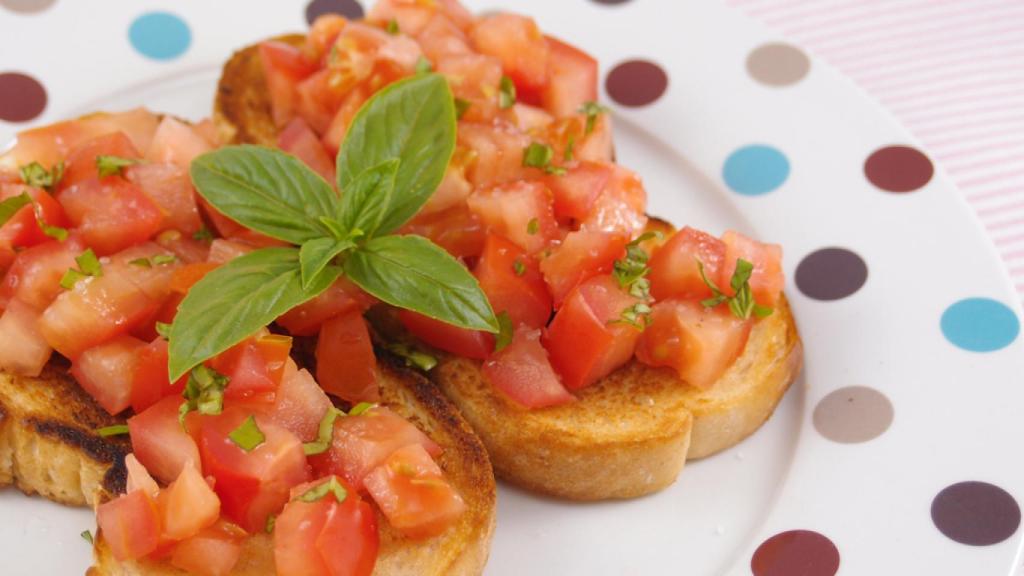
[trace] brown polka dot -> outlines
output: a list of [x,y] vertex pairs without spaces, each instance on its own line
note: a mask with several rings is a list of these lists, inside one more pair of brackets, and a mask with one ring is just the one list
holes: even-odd
[[44,11],[52,6],[56,0],[0,0],[0,6],[15,12],[24,13],[32,13]]
[[311,25],[320,16],[326,14],[339,14],[349,19],[359,19],[364,17],[364,10],[362,4],[357,0],[313,0],[307,5],[305,14],[307,22]]
[[754,576],[833,576],[837,573],[840,562],[839,550],[828,538],[819,533],[806,530],[794,530],[778,534],[768,539],[758,547],[751,560],[751,569]]
[[795,46],[784,43],[770,43],[758,47],[749,54],[746,64],[748,73],[757,81],[770,86],[784,86],[793,84],[803,79],[807,74],[810,68],[810,60],[804,52]]
[[0,119],[11,122],[22,122],[31,120],[38,116],[45,109],[47,102],[47,95],[43,86],[34,78],[25,74],[14,72],[0,73]]
[[952,485],[944,489],[933,499],[931,513],[934,524],[945,535],[956,542],[976,546],[983,546],[997,544],[1011,537],[1018,529],[1021,519],[1021,512],[1018,504],[1012,496],[1000,487],[988,483],[976,481],[967,481]]
[[662,68],[653,62],[638,59],[622,62],[610,71],[606,79],[606,89],[610,96],[618,103],[624,106],[635,107],[651,104],[662,96],[668,87],[668,76]]
[[830,440],[841,443],[857,443],[869,441],[883,434],[892,423],[894,412],[892,404],[884,394],[872,388],[860,386],[852,386],[837,390],[829,394],[818,403],[813,414],[813,423],[818,432]]
[[817,250],[805,257],[796,268],[795,278],[798,289],[805,295],[816,300],[829,301],[845,298],[857,292],[866,282],[868,275],[867,265],[859,255],[847,249],[834,247]]
[[931,179],[934,173],[934,167],[931,161],[925,154],[911,147],[900,145],[895,145],[882,148],[871,154],[865,163],[864,170],[866,177],[871,183],[885,191],[900,193],[915,191],[926,185]]

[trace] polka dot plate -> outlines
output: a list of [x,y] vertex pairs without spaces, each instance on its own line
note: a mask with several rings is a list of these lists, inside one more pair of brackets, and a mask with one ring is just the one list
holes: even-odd
[[[627,502],[577,504],[544,499],[502,485],[497,529],[488,575],[573,574],[816,576],[881,574],[1008,575],[1019,569],[1024,471],[1020,448],[1024,433],[1024,358],[1017,299],[992,247],[953,185],[905,130],[843,77],[772,34],[715,2],[675,2],[648,0],[478,1],[473,9],[511,8],[534,15],[544,29],[578,44],[601,59],[603,95],[616,117],[619,160],[644,175],[654,214],[719,233],[732,227],[784,245],[788,290],[806,346],[806,372],[761,432],[727,452],[688,465],[676,485],[658,495]],[[7,49],[0,53],[0,139],[6,140],[19,128],[93,110],[143,105],[193,118],[208,114],[219,66],[234,49],[270,35],[304,28],[307,19],[328,10],[356,16],[363,10],[355,0],[267,2],[0,0],[0,24]],[[68,574],[84,572],[90,552],[77,534],[92,525],[89,512],[69,510],[6,491],[0,494],[0,544],[5,574]]]

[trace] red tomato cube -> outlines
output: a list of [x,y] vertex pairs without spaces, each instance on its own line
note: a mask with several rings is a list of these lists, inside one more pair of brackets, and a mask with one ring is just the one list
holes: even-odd
[[160,520],[155,503],[144,491],[135,491],[100,505],[97,509],[97,520],[102,538],[108,545],[115,559],[121,562],[141,558],[155,551],[160,542]]
[[753,264],[754,268],[749,281],[754,298],[759,305],[771,307],[775,306],[784,287],[785,277],[782,267],[782,247],[777,244],[767,244],[756,241],[734,231],[728,231],[721,237],[726,246],[725,261],[723,265],[722,278],[726,286],[721,287],[724,292],[731,294],[732,290],[728,283],[735,271],[737,259],[743,259]]
[[519,246],[496,234],[490,234],[487,240],[484,251],[474,271],[481,288],[487,296],[495,313],[507,312],[514,327],[524,325],[533,328],[540,328],[546,325],[552,314],[552,300],[543,277],[539,271],[536,259],[524,252]]
[[196,192],[192,185],[188,170],[174,164],[165,163],[159,164],[147,163],[129,167],[125,171],[126,178],[137,186],[158,205],[165,215],[164,225],[188,235],[196,234],[203,226],[196,200]]
[[169,483],[176,480],[185,466],[198,466],[200,462],[200,455],[195,441],[183,428],[179,420],[179,408],[183,402],[182,398],[170,396],[163,399],[144,411],[130,418],[127,422],[133,451],[136,457],[154,477],[164,483]]
[[241,555],[245,533],[241,528],[228,522],[222,520],[176,545],[170,560],[172,565],[191,574],[198,576],[228,576],[236,565]]
[[685,227],[672,236],[664,245],[655,251],[649,262],[650,271],[649,276],[652,296],[659,301],[671,298],[686,299],[704,299],[713,296],[712,292],[701,276],[698,261],[703,265],[705,274],[709,280],[721,289],[725,289],[728,284],[728,278],[724,278],[722,274],[725,261],[726,247],[722,241],[706,233],[689,227]]
[[529,104],[538,104],[544,89],[548,82],[549,45],[533,19],[528,17],[506,13],[500,13],[479,19],[470,31],[470,37],[474,46],[479,52],[499,58],[507,75],[515,82],[519,99]]
[[146,153],[146,158],[150,161],[156,163],[172,163],[185,170],[189,170],[192,160],[198,156],[211,150],[214,146],[192,127],[168,115],[163,118]]
[[367,324],[360,310],[356,309],[335,317],[325,322],[320,332],[316,350],[317,368],[317,380],[326,392],[353,403],[378,401],[380,397],[376,377],[377,363]]
[[566,174],[560,176],[552,175],[546,177],[545,182],[553,194],[555,216],[562,222],[582,221],[589,215],[597,200],[601,196],[612,176],[613,169],[610,165],[587,162],[582,162],[568,170]]
[[198,470],[192,466],[185,466],[176,480],[169,485],[160,495],[157,502],[161,512],[163,536],[175,540],[183,540],[197,534],[217,521],[220,513],[220,502],[216,494]]
[[515,403],[529,409],[541,408],[569,403],[576,399],[566,389],[552,367],[547,352],[540,343],[540,330],[529,330],[524,328],[516,331],[512,342],[505,348],[497,353],[482,366],[482,374],[485,380]]
[[278,139],[279,148],[297,157],[310,168],[319,174],[324,180],[333,185],[335,181],[335,161],[328,153],[323,144],[304,119],[296,117],[292,119],[279,134]]
[[130,336],[120,336],[108,342],[86,350],[72,362],[71,373],[86,392],[90,394],[107,412],[113,415],[121,412],[130,406],[131,402],[132,387],[140,351],[148,345],[144,342]]
[[594,276],[609,273],[613,270],[615,261],[625,257],[627,240],[619,233],[579,231],[569,233],[560,245],[552,251],[550,255],[541,261],[540,268],[553,295],[555,305],[559,306],[573,289],[582,282]]
[[79,241],[72,237],[64,242],[52,241],[37,245],[19,252],[0,285],[0,299],[6,302],[16,298],[38,310],[44,310],[63,290],[59,283],[68,269],[78,267],[74,259],[84,251]]
[[558,224],[554,217],[551,193],[543,183],[535,182],[518,182],[476,191],[468,199],[469,209],[479,216],[489,231],[503,236],[514,242],[531,254],[537,253],[558,237],[559,233]]
[[320,423],[333,404],[308,371],[304,369],[298,370],[293,361],[289,359],[273,404],[266,410],[266,416],[280,426],[288,430],[304,441],[314,441],[317,437]]
[[548,36],[547,41],[550,53],[549,60],[549,81],[542,93],[542,105],[555,116],[568,116],[576,113],[584,103],[597,101],[598,63],[594,58],[580,50],[555,38]]
[[93,249],[100,255],[110,254],[147,240],[161,229],[164,217],[161,208],[137,186],[120,177],[111,176],[101,179],[87,179],[65,190],[61,195],[60,201],[69,219],[78,230],[85,244]]
[[66,189],[82,181],[89,179],[98,179],[97,158],[102,155],[137,160],[142,156],[124,132],[113,132],[83,142],[77,145],[68,156],[66,162],[66,169],[60,183],[60,189]]
[[31,377],[39,376],[52,354],[52,349],[38,328],[40,314],[32,307],[16,299],[9,302],[6,309],[0,317],[0,370],[12,374]]
[[489,332],[471,330],[459,327],[407,310],[400,310],[398,316],[401,323],[412,335],[431,346],[440,350],[468,358],[483,360],[489,357],[495,347],[495,336]]

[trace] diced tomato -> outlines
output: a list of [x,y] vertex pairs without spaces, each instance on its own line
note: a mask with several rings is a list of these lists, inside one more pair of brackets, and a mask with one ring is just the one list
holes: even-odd
[[217,238],[211,244],[208,259],[209,263],[224,264],[236,258],[254,251],[254,248],[246,244],[222,238]]
[[754,267],[749,282],[754,298],[759,305],[771,307],[775,306],[784,287],[785,277],[782,268],[782,247],[777,244],[766,244],[751,239],[735,231],[726,231],[721,238],[726,247],[725,256],[722,272],[722,280],[725,285],[720,288],[731,295],[732,291],[728,281],[735,272],[737,260],[742,259],[752,263]]
[[551,193],[544,184],[537,182],[517,182],[474,192],[467,201],[471,210],[479,216],[489,231],[499,234],[514,242],[531,254],[538,252],[559,236],[558,225],[554,217]]
[[359,85],[352,89],[344,99],[335,113],[322,138],[322,143],[328,154],[335,157],[355,115],[370,96],[370,92],[365,85]]
[[475,48],[482,53],[499,58],[507,75],[515,82],[519,99],[530,104],[538,104],[548,80],[549,46],[540,30],[532,18],[508,13],[501,13],[479,19],[470,32],[470,37]]
[[364,401],[375,402],[380,398],[376,380],[376,359],[368,329],[360,310],[356,309],[335,317],[325,322],[320,332],[316,348],[317,370],[317,379],[325,391],[344,400],[355,403]]
[[454,207],[435,213],[414,218],[401,229],[399,233],[420,235],[429,239],[456,257],[467,258],[478,256],[482,251],[486,236],[485,228],[477,215],[469,211],[466,203],[462,202]]
[[552,300],[535,258],[527,254],[515,244],[498,235],[492,234],[488,236],[484,251],[474,271],[481,288],[487,296],[495,313],[507,312],[514,327],[524,325],[533,328],[540,328],[546,325],[552,314]]
[[154,240],[156,244],[172,252],[183,264],[188,265],[207,262],[210,249],[210,243],[192,238],[175,229],[161,231]]
[[549,353],[552,365],[560,376],[565,387],[572,391],[578,390],[596,382],[627,362],[632,356],[641,333],[640,329],[630,324],[620,321],[625,310],[636,304],[640,300],[626,293],[610,275],[595,276],[581,284],[570,294],[550,325],[545,336],[544,344]]
[[686,299],[703,299],[712,296],[712,292],[700,275],[699,262],[703,265],[705,274],[709,280],[723,290],[729,281],[721,275],[725,262],[726,246],[722,241],[706,233],[689,227],[685,227],[672,236],[662,247],[655,251],[650,260],[650,271],[649,276],[652,296],[659,301],[671,298]]
[[512,108],[506,111],[506,118],[522,131],[526,133],[534,133],[542,130],[554,121],[554,117],[542,108],[521,103],[516,103]]
[[587,162],[583,162],[568,169],[567,173],[561,176],[553,175],[545,177],[545,182],[553,194],[555,214],[559,221],[565,223],[584,220],[590,213],[598,199],[604,191],[612,175],[613,170],[610,165]]
[[288,500],[291,488],[307,480],[306,460],[300,440],[289,431],[257,415],[256,421],[266,440],[247,453],[228,436],[251,415],[243,411],[226,408],[220,416],[202,416],[199,433],[201,457],[204,471],[216,478],[215,489],[221,501],[221,510],[225,517],[237,523],[249,532],[264,530],[269,515],[278,513]]
[[166,490],[162,491],[157,501],[161,513],[163,534],[172,540],[182,540],[198,534],[202,530],[212,525],[217,521],[220,511],[220,502],[213,490],[197,469],[191,466],[185,466],[176,480],[169,485]]
[[236,565],[241,555],[243,543],[246,534],[240,527],[220,519],[220,521],[176,545],[170,560],[172,565],[191,574],[198,576],[228,576]]
[[320,140],[303,118],[296,117],[289,122],[278,136],[278,146],[284,151],[294,155],[321,176],[329,183],[335,183],[335,164],[333,160],[328,154]]
[[[348,22],[343,16],[335,13],[328,13],[317,17],[311,25],[307,35],[305,45],[307,56],[311,56],[314,65],[322,60],[336,41],[337,37]],[[303,75],[307,70],[304,60],[295,58],[290,52],[288,61],[293,61],[299,66],[295,66],[296,76]],[[284,66],[280,67],[284,69],[291,68]],[[289,47],[292,45],[284,44]]]
[[200,262],[192,264],[187,264],[176,270],[171,280],[169,287],[171,291],[181,294],[186,294],[190,289],[210,272],[218,268],[220,264],[212,261],[210,262]]
[[245,340],[219,355],[210,362],[209,366],[229,378],[229,383],[225,391],[225,399],[242,399],[265,394],[272,394],[276,391],[284,373],[293,339],[283,336],[263,334]]
[[583,103],[597,101],[598,62],[593,58],[577,48],[548,35],[547,41],[550,52],[549,63],[549,81],[542,94],[542,101],[545,108],[556,116],[566,116],[576,113]]
[[196,201],[196,194],[187,170],[175,164],[164,163],[160,164],[147,163],[128,167],[125,171],[125,177],[136,185],[160,207],[165,217],[164,224],[168,227],[189,235],[197,233],[203,226]]
[[151,498],[144,491],[134,491],[102,504],[97,509],[97,520],[102,537],[109,547],[115,559],[121,562],[144,557],[154,551],[159,546],[161,527],[157,508]]
[[368,473],[382,463],[395,450],[413,444],[421,446],[429,453],[436,456],[441,453],[441,448],[411,423],[386,408],[375,407],[360,415],[338,418],[335,422],[331,446],[326,453],[310,457],[309,461],[318,476],[333,474],[341,477],[357,491],[363,490],[363,480]]
[[286,363],[285,371],[273,405],[267,410],[267,417],[304,441],[311,441],[317,438],[319,425],[332,403],[308,371],[304,369],[298,370],[294,362],[289,359]]
[[293,309],[277,319],[277,323],[295,336],[309,336],[316,335],[320,330],[321,325],[330,318],[356,310],[361,312],[372,305],[376,301],[356,286],[349,279],[343,278],[337,281],[328,289],[312,300]]
[[41,189],[29,187],[19,184],[6,184],[0,184],[0,201],[26,193],[30,196],[32,203],[21,208],[0,227],[0,248],[8,249],[30,247],[53,240],[43,230],[39,223],[40,220],[51,226],[66,227],[70,224],[61,205],[49,194]]
[[161,208],[137,186],[120,177],[113,176],[100,179],[87,179],[63,191],[60,200],[69,219],[79,231],[85,244],[95,250],[98,255],[107,255],[145,241],[161,229],[164,218]]
[[165,397],[170,396],[179,396],[182,392],[189,376],[184,376],[173,385],[169,382],[168,365],[168,342],[161,337],[157,337],[150,344],[139,350],[134,376],[132,381],[130,398],[133,411],[138,415]]
[[117,414],[129,407],[131,403],[132,387],[140,351],[148,345],[144,342],[129,336],[120,336],[104,344],[85,350],[72,364],[71,373],[86,392],[92,396],[109,414]]
[[419,34],[417,38],[426,57],[436,62],[450,56],[468,54],[472,53],[467,37],[461,28],[447,16],[443,14],[435,14]]
[[457,152],[449,165],[444,177],[438,188],[418,213],[420,217],[445,211],[454,207],[465,205],[465,201],[472,192],[473,187],[466,178],[465,155]]
[[227,238],[239,233],[246,228],[221,213],[216,209],[200,195],[196,195],[196,200],[203,216],[207,222],[209,222],[220,237]]
[[401,33],[408,34],[414,36],[420,34],[430,20],[437,13],[437,7],[432,3],[404,0],[380,0],[374,4],[367,15],[367,20],[381,25],[394,20],[398,26]]
[[284,126],[294,115],[297,103],[296,85],[315,71],[316,67],[314,62],[308,62],[299,48],[283,42],[267,41],[259,45],[259,54],[272,106],[272,114],[275,124],[279,127]]
[[122,132],[113,132],[79,143],[70,153],[66,161],[66,168],[60,183],[61,189],[65,189],[87,179],[100,177],[98,172],[97,163],[98,156],[114,156],[134,160],[140,159],[141,155],[127,135]]
[[84,249],[74,236],[64,242],[52,241],[37,245],[20,252],[0,284],[0,301],[7,302],[16,298],[38,310],[44,309],[61,293],[60,280],[68,269],[77,267],[75,259]]
[[466,175],[469,181],[474,187],[481,188],[520,180],[526,172],[523,163],[524,150],[532,143],[530,137],[509,126],[475,123],[461,120],[458,125],[457,140],[459,147],[471,151],[475,156],[475,160],[468,164]]
[[126,493],[130,493],[139,490],[144,492],[152,498],[156,498],[160,492],[160,488],[156,482],[145,468],[137,459],[133,453],[129,453],[125,458],[125,466],[127,475],[126,484]]
[[194,440],[183,428],[179,418],[179,408],[184,401],[179,397],[166,397],[151,407],[127,420],[133,451],[136,457],[154,477],[165,483],[173,482],[181,474],[181,470],[187,465],[198,466],[200,462],[199,451]]
[[638,359],[648,365],[669,367],[675,370],[681,379],[693,386],[709,390],[742,352],[750,334],[752,322],[738,319],[725,308],[707,309],[698,302],[688,301],[666,300],[655,305],[651,317],[652,323],[645,331],[636,350]]
[[498,58],[481,54],[470,53],[450,56],[438,61],[437,72],[443,75],[448,79],[455,96],[469,102],[471,107],[474,105],[495,108],[498,103],[499,86],[503,76],[502,63]]
[[620,234],[604,232],[577,231],[569,233],[560,245],[552,251],[550,255],[541,261],[540,268],[553,296],[556,307],[560,305],[572,290],[582,282],[594,276],[611,272],[615,261],[624,257],[627,239]]
[[580,227],[583,230],[613,232],[632,238],[643,232],[647,224],[646,207],[646,192],[639,176],[620,166],[614,165],[611,177],[603,194],[599,195],[587,217],[582,220]]
[[212,146],[205,138],[188,125],[170,116],[164,116],[153,137],[152,143],[146,153],[146,158],[152,162],[159,163],[170,163],[175,164],[183,169],[188,170],[194,158],[211,150]]
[[39,376],[52,354],[52,349],[38,328],[39,311],[15,298],[9,302],[6,309],[0,317],[0,371],[17,375],[33,377]]
[[[376,516],[372,508],[355,493],[349,492],[341,503],[332,492],[313,502],[305,502],[297,499],[289,502],[275,522],[274,535],[274,554],[276,574],[280,576],[371,576],[378,555],[379,537]],[[296,488],[296,496],[331,478],[325,478],[315,483]]]
[[494,334],[482,331],[476,331],[458,327],[452,325],[409,310],[400,310],[398,314],[402,324],[412,335],[437,349],[467,358],[483,360],[489,357],[495,346]]
[[445,479],[441,470],[421,445],[414,444],[396,450],[379,466],[367,475],[365,481],[368,491],[393,528],[411,538],[421,539],[441,534],[459,518],[465,510],[466,506],[462,498]]
[[297,96],[296,104],[296,113],[318,134],[323,134],[327,131],[336,112],[344,101],[347,94],[355,85],[354,80],[350,83],[344,73],[330,68],[324,68],[298,83],[295,88]]
[[[299,79],[309,76],[317,70],[317,63],[308,57],[300,48],[286,42],[272,40],[262,42],[259,48],[261,58],[268,64],[274,68],[285,72],[293,78]],[[337,34],[344,27],[345,19],[332,14],[330,17],[320,18],[312,28],[311,33],[323,34],[326,27],[337,28],[333,35]]]
[[515,403],[531,409],[553,406],[568,403],[575,399],[564,387],[551,365],[546,351],[540,341],[540,331],[523,328],[516,330],[511,343],[483,364],[482,373],[485,380]]

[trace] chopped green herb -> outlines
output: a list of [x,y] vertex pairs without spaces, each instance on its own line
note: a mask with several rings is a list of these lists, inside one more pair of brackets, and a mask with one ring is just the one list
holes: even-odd
[[26,192],[22,192],[22,194],[8,198],[0,202],[0,227],[4,224],[24,207],[32,203],[32,197]]
[[471,103],[464,99],[459,98],[455,98],[454,102],[455,102],[456,115],[457,119],[461,119],[471,107]]
[[87,542],[90,544],[94,544],[94,540],[92,534],[89,530],[84,530],[86,531],[81,532],[80,536]]
[[212,232],[203,225],[199,230],[192,235],[192,237],[194,240],[206,242],[212,241],[214,237]]
[[533,218],[528,222],[527,227],[527,233],[530,235],[536,235],[539,230],[539,222],[537,218]]
[[640,302],[623,310],[619,319],[611,321],[610,324],[628,324],[640,330],[644,330],[650,323],[650,313],[653,311],[650,305],[644,302]]
[[431,72],[433,69],[432,63],[425,56],[420,56],[415,65],[415,70],[417,74],[423,74]]
[[752,315],[762,319],[774,313],[772,308],[757,304],[753,296],[749,281],[754,268],[752,263],[741,258],[737,259],[736,268],[730,282],[730,286],[735,294],[731,297],[725,294],[707,277],[703,263],[697,259],[698,269],[705,284],[711,289],[713,296],[700,302],[704,307],[711,308],[726,303],[733,315],[742,320],[749,319]]
[[141,160],[127,158],[111,155],[100,155],[96,157],[96,166],[98,174],[101,178],[121,174],[124,168],[139,163]]
[[392,19],[387,22],[386,26],[386,30],[389,34],[394,35],[398,35],[400,32],[399,26],[397,20]]
[[267,517],[265,528],[265,533],[269,534],[273,533],[276,523],[276,515],[272,514]]
[[344,412],[335,408],[332,406],[327,410],[318,427],[318,438],[314,441],[303,444],[304,453],[308,456],[319,454],[326,452],[330,447],[333,435],[334,424],[338,417],[345,416]]
[[645,300],[649,298],[649,281],[645,278],[649,271],[648,264],[649,254],[640,246],[645,241],[662,236],[660,232],[646,232],[627,245],[625,258],[615,261],[613,268],[613,275],[621,288],[628,289],[631,295]]
[[348,416],[357,416],[361,415],[365,413],[371,409],[376,407],[377,405],[373,403],[361,402],[356,405],[349,411]]
[[152,258],[152,263],[156,265],[164,265],[173,263],[177,261],[177,256],[170,254],[160,254],[162,255],[157,255]]
[[508,76],[502,76],[499,86],[499,107],[502,109],[507,109],[511,108],[515,105],[517,98],[517,91],[514,83]]
[[563,155],[563,161],[568,162],[574,160],[574,149],[576,141],[576,136],[574,133],[570,133],[568,137],[565,149]]
[[170,336],[171,329],[171,325],[166,323],[160,322],[155,322],[155,330],[159,336],[165,340],[169,340]]
[[553,149],[547,145],[534,142],[529,145],[524,151],[523,160],[523,166],[541,169],[550,174],[563,175],[567,172],[565,169],[551,164],[554,154]]
[[337,480],[336,476],[332,476],[328,481],[314,487],[297,497],[296,499],[300,501],[310,503],[318,501],[322,499],[329,494],[333,494],[338,503],[344,502],[347,497],[347,491]]
[[511,343],[514,336],[514,327],[507,311],[504,311],[497,315],[500,330],[496,338],[494,351],[499,352],[505,348]]
[[591,101],[585,103],[580,107],[579,112],[586,115],[585,135],[588,135],[592,133],[595,127],[597,118],[603,113],[607,112],[607,108],[595,102]]
[[67,229],[57,226],[51,226],[37,214],[37,224],[46,236],[53,238],[61,242],[66,241],[69,235],[69,233]]
[[147,258],[140,258],[129,261],[129,264],[132,265],[145,268],[152,268],[152,262]]
[[259,428],[252,414],[237,428],[228,434],[229,438],[238,446],[246,452],[250,452],[265,442],[265,436]]
[[97,277],[101,277],[103,274],[101,263],[92,249],[88,249],[77,257],[75,259],[80,271],[87,275]]
[[128,434],[129,430],[128,425],[113,425],[97,429],[96,433],[102,437],[108,437]]
[[341,58],[341,53],[339,48],[337,44],[333,44],[329,52],[327,59],[327,63],[328,67],[334,67],[340,64]]
[[223,392],[230,381],[227,377],[212,369],[200,364],[191,370],[183,395],[185,399],[179,410],[179,420],[184,424],[184,417],[191,411],[197,411],[202,414],[214,415],[221,414],[223,407]]
[[386,347],[389,351],[404,359],[406,365],[423,371],[428,372],[434,368],[438,362],[436,358],[428,354],[403,343],[391,343]]
[[72,290],[79,281],[88,277],[89,276],[75,269],[68,269],[62,277],[60,281],[60,286],[66,290]]
[[27,185],[38,188],[42,188],[51,191],[59,183],[63,176],[65,167],[64,162],[58,162],[50,171],[37,162],[33,162],[20,168],[20,175],[22,179]]
[[521,261],[517,259],[513,263],[513,269],[514,273],[518,276],[522,276],[526,273],[526,268],[525,264]]

